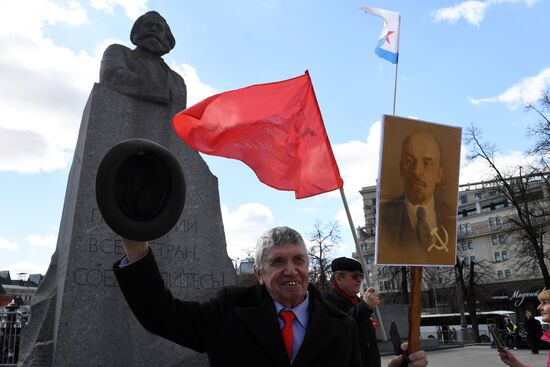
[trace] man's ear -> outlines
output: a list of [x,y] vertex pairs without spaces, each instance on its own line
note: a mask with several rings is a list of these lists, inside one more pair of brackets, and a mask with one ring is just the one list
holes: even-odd
[[338,285],[340,284],[341,278],[340,274],[338,273],[334,273],[334,282]]
[[259,271],[254,263],[253,267],[255,275],[257,279],[260,284],[263,284],[263,281],[260,270]]

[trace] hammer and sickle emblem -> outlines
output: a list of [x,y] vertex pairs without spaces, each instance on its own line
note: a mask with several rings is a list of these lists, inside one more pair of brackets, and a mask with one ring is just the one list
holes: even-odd
[[445,228],[441,225],[440,227],[445,235],[445,240],[443,241],[439,235],[438,232],[438,228],[433,228],[431,231],[431,235],[436,238],[435,239],[435,240],[427,250],[429,252],[435,247],[436,250],[444,250],[449,253],[448,244],[448,240],[449,238],[448,233]]

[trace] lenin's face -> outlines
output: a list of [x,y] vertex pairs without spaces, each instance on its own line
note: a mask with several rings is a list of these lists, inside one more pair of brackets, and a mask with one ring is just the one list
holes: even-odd
[[149,52],[160,56],[169,52],[170,50],[170,46],[167,40],[166,33],[167,23],[159,15],[153,14],[148,14],[144,18],[136,36],[135,44]]
[[413,205],[421,205],[427,203],[433,196],[436,185],[439,184],[443,176],[443,170],[441,166],[441,154],[439,146],[434,136],[425,132],[417,132],[408,136],[403,145],[400,166],[400,172],[404,183],[406,196]]

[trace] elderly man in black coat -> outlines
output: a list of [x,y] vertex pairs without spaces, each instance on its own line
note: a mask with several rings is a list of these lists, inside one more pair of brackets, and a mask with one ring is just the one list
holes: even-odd
[[[278,227],[270,230],[259,238],[256,249],[255,274],[260,284],[249,287],[225,287],[211,300],[203,303],[182,301],[174,298],[164,284],[150,248],[146,242],[139,242],[123,239],[127,256],[114,265],[114,271],[123,294],[140,323],[149,331],[186,347],[208,354],[211,366],[316,366],[362,366],[357,339],[357,326],[354,320],[323,300],[316,288],[308,282],[308,257],[304,241],[297,232],[287,227]],[[425,352],[420,351],[410,355],[410,366],[427,366],[427,358]],[[402,361],[400,356],[390,360],[389,367],[398,367]]]
[[359,345],[364,367],[381,367],[380,354],[378,348],[375,327],[375,322],[371,317],[374,310],[380,302],[379,296],[374,288],[368,288],[362,299],[357,296],[364,276],[362,267],[360,263],[352,258],[341,257],[333,260],[331,264],[332,276],[332,286],[325,295],[325,299],[355,319],[358,326]]

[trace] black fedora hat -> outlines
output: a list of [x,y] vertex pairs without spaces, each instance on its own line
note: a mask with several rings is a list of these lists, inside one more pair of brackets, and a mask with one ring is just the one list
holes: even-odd
[[147,241],[160,237],[169,231],[177,222],[182,212],[185,200],[185,181],[180,164],[170,151],[162,146],[152,141],[144,139],[130,139],[117,144],[109,150],[99,165],[96,178],[96,197],[99,209],[105,221],[114,232],[126,238],[138,241]]

